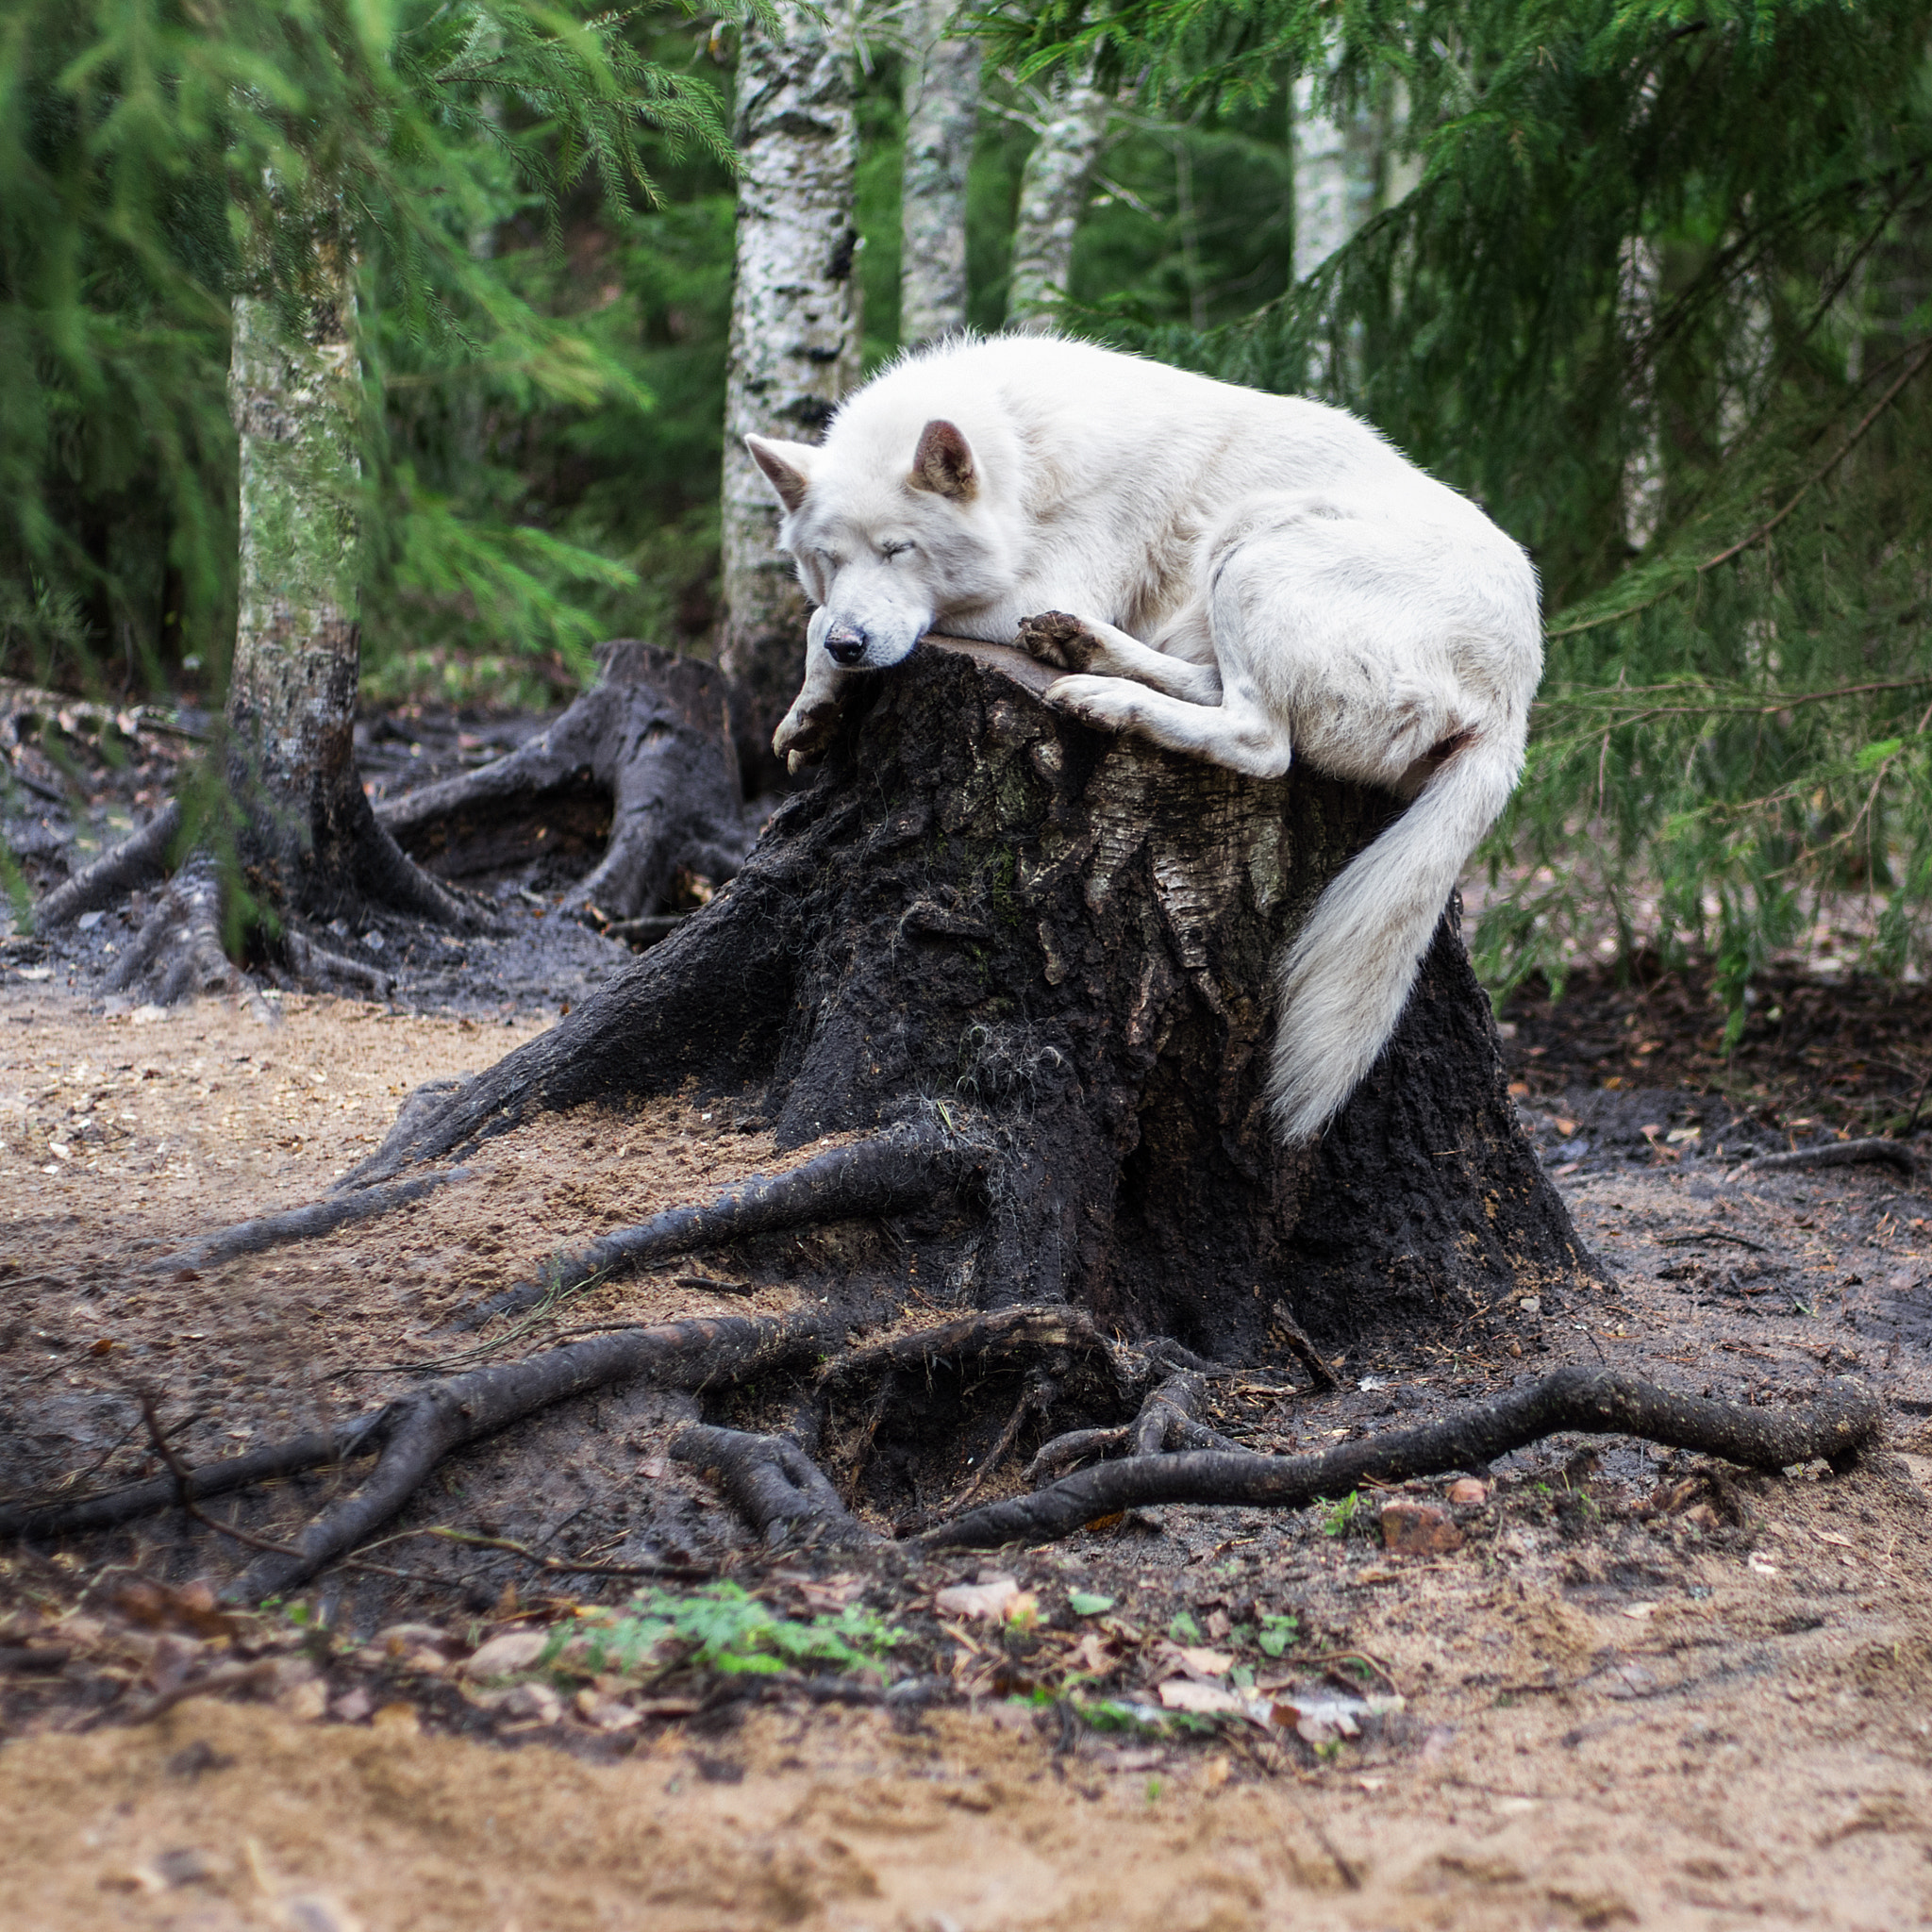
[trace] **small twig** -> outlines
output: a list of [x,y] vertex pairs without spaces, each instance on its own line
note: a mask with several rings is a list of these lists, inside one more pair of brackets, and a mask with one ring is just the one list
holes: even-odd
[[1682,1234],[1658,1237],[1657,1245],[1670,1246],[1713,1241],[1729,1243],[1757,1253],[1771,1252],[1766,1246],[1737,1235],[1713,1229]]
[[1323,1668],[1351,1661],[1366,1664],[1384,1679],[1391,1691],[1400,1694],[1398,1685],[1392,1672],[1388,1665],[1369,1653],[1357,1649],[1315,1654],[1296,1653],[1286,1657],[1281,1661]]
[[270,1679],[275,1670],[275,1659],[266,1658],[245,1663],[223,1663],[200,1677],[191,1679],[158,1693],[124,1719],[128,1725],[146,1724],[179,1704],[197,1697],[221,1693]]
[[285,1546],[219,1523],[193,1501],[190,1487],[195,1473],[177,1454],[160,1425],[152,1391],[142,1390],[140,1393],[141,1414],[152,1445],[174,1480],[176,1505],[192,1520],[217,1534],[261,1552],[286,1557],[296,1554]]
[[1047,1415],[1058,1391],[1058,1385],[1036,1368],[1028,1376],[1020,1398],[1001,1432],[972,1478],[946,1507],[957,1512],[975,1496],[1010,1451],[1027,1419],[1035,1414]]
[[414,1536],[431,1536],[467,1546],[500,1552],[518,1557],[550,1573],[678,1580],[708,1580],[718,1575],[716,1565],[671,1562],[628,1564],[577,1562],[544,1555],[514,1540],[472,1533],[440,1525],[402,1532],[381,1541],[383,1544]]
[[1916,1130],[1928,1091],[1932,1091],[1932,1071],[1928,1071],[1921,1085],[1910,1114],[1900,1135],[1900,1139],[1909,1139]]

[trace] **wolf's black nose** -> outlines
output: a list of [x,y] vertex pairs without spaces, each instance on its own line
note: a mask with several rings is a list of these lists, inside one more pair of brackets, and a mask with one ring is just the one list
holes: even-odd
[[866,651],[866,640],[859,632],[848,625],[835,624],[828,627],[824,640],[825,647],[835,662],[847,667],[858,664]]

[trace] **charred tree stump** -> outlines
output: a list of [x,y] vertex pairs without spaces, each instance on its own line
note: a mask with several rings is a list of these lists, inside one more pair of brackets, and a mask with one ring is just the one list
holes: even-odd
[[358,1194],[389,1206],[434,1176],[406,1173],[549,1107],[676,1089],[691,1079],[810,1158],[602,1238],[470,1312],[472,1327],[585,1278],[817,1223],[871,1221],[892,1229],[922,1304],[957,1312],[866,1342],[865,1330],[907,1312],[892,1271],[824,1275],[791,1315],[627,1325],[427,1381],[348,1424],[107,1494],[30,1499],[0,1511],[0,1537],[69,1535],[375,1451],[375,1467],[303,1527],[270,1539],[196,1519],[261,1553],[228,1596],[293,1588],[399,1513],[438,1460],[587,1391],[638,1378],[690,1391],[695,1415],[669,1443],[675,1458],[708,1471],[762,1541],[867,1547],[889,1533],[910,1553],[1065,1535],[1125,1507],[1177,1502],[1291,1507],[1357,1484],[1463,1468],[1561,1430],[1635,1434],[1772,1470],[1821,1454],[1844,1466],[1876,1438],[1882,1406],[1856,1383],[1832,1383],[1807,1407],[1766,1410],[1574,1366],[1414,1428],[1302,1456],[1259,1455],[1203,1419],[1217,1385],[1270,1373],[1333,1390],[1333,1371],[1305,1331],[1398,1353],[1423,1330],[1484,1328],[1497,1304],[1531,1288],[1546,1299],[1592,1267],[1515,1121],[1488,1007],[1447,915],[1390,1048],[1321,1142],[1286,1151],[1273,1139],[1264,1088],[1276,958],[1327,881],[1400,807],[1308,774],[1258,782],[1089,730],[1039,702],[1050,674],[1013,651],[934,639],[902,670],[857,689],[817,785],[787,803],[730,887],[552,1029],[470,1081],[420,1091],[375,1158],[316,1209],[229,1229],[209,1251],[242,1252],[341,1223]]
[[1558,1290],[1592,1266],[1515,1121],[1488,1005],[1446,913],[1400,1029],[1368,1080],[1319,1144],[1286,1152],[1272,1138],[1263,1091],[1274,959],[1329,878],[1401,808],[1396,801],[1304,772],[1260,782],[1086,728],[1038,702],[1052,675],[1012,650],[937,639],[855,701],[814,788],[788,802],[730,889],[552,1031],[409,1120],[355,1179],[365,1185],[513,1124],[529,1108],[674,1088],[688,1078],[755,1100],[784,1147],[914,1122],[974,1145],[975,1178],[941,1217],[922,1282],[946,1281],[961,1307],[1070,1302],[1128,1334],[1166,1334],[1209,1357],[1253,1360],[1292,1346],[1296,1323],[1326,1338],[1483,1318],[1507,1296]]

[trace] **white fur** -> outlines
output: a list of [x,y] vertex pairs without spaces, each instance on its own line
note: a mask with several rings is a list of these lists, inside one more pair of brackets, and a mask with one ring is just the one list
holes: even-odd
[[1424,947],[1463,864],[1516,784],[1541,658],[1537,581],[1524,552],[1481,512],[1348,414],[1302,399],[1266,395],[1080,343],[1028,336],[948,342],[897,363],[842,405],[820,447],[748,440],[788,509],[780,534],[814,603],[805,686],[774,741],[796,762],[823,741],[843,676],[824,641],[863,651],[853,670],[899,662],[927,629],[1010,643],[1025,619],[1051,609],[1076,615],[1096,642],[1089,671],[1057,680],[1046,699],[1097,727],[1124,731],[1256,776],[1278,775],[1298,756],[1318,771],[1412,797],[1411,808],[1334,880],[1283,958],[1271,1096],[1281,1136],[1291,1143],[1318,1133],[1366,1073],[1402,1014]]

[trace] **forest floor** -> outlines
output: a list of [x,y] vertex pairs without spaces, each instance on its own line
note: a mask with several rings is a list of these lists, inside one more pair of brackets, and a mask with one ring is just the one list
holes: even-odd
[[[1668,1452],[1563,1436],[1469,1474],[1293,1512],[1148,1508],[1049,1547],[984,1557],[760,1551],[692,1471],[665,1458],[675,1399],[617,1391],[531,1423],[446,1466],[377,1546],[261,1612],[225,1612],[208,1591],[248,1553],[176,1514],[63,1546],[0,1546],[0,1924],[25,1927],[706,1928],[982,1932],[1019,1928],[1901,1926],[1932,1919],[1932,1192],[1886,1167],[1740,1174],[1746,1153],[1909,1119],[1932,1033],[1932,991],[1802,974],[1769,979],[1740,1052],[1722,1059],[1707,988],[1693,975],[1626,986],[1593,971],[1505,1016],[1521,1110],[1607,1280],[1520,1305],[1501,1341],[1352,1348],[1335,1394],[1286,1393],[1278,1376],[1220,1384],[1213,1422],[1259,1448],[1309,1447],[1420,1420],[1565,1361],[1607,1362],[1679,1386],[1778,1402],[1852,1372],[1887,1397],[1890,1442],[1850,1473],[1757,1477]],[[213,1226],[312,1199],[374,1147],[416,1083],[482,1068],[549,1024],[561,1001],[536,977],[459,978],[390,1006],[289,995],[271,1024],[220,1002],[164,1011],[103,999],[91,955],[0,950],[0,1501],[157,1468],[137,1396],[191,1462],[374,1405],[462,1345],[446,1320],[568,1244],[789,1157],[692,1096],[549,1117],[469,1157],[467,1179],[325,1240],[200,1269],[170,1258]],[[706,1257],[595,1287],[509,1341],[534,1347],[583,1324],[790,1308],[801,1293],[776,1242],[731,1279]],[[281,1531],[328,1492],[323,1477],[210,1510],[249,1536]],[[1396,1501],[1441,1503],[1431,1550],[1389,1547],[1381,1512]],[[657,1565],[675,1582],[541,1569],[550,1563]]]

